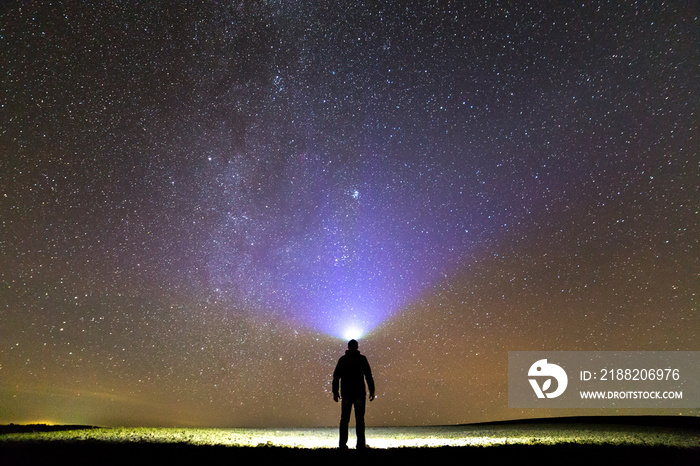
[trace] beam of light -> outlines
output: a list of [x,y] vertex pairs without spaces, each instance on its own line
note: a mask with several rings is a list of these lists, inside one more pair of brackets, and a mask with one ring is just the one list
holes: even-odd
[[454,184],[449,171],[442,170],[443,182],[426,185],[419,172],[403,166],[376,167],[350,190],[327,172],[326,163],[311,160],[290,168],[286,174],[255,197],[250,196],[241,180],[251,176],[244,163],[224,168],[229,171],[220,181],[225,197],[219,222],[213,226],[212,237],[207,248],[207,262],[211,289],[233,308],[257,312],[266,312],[332,336],[347,338],[349,324],[357,328],[352,334],[366,334],[407,306],[438,281],[473,247],[476,228],[462,197],[446,188]]
[[343,335],[342,335],[344,339],[349,340],[355,339],[356,340],[361,338],[363,334],[363,330],[355,326],[349,326],[344,330]]

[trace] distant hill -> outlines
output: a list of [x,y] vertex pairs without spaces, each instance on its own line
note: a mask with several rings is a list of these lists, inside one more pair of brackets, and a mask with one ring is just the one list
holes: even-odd
[[36,424],[28,424],[24,425],[12,424],[6,425],[0,425],[0,434],[36,432],[46,432],[70,430],[89,429],[96,428],[95,426],[77,425],[58,425]]
[[664,416],[652,415],[644,416],[636,415],[632,416],[621,415],[617,416],[583,416],[540,418],[522,419],[503,421],[495,421],[479,423],[463,424],[459,426],[517,425],[558,424],[609,424],[624,425],[647,426],[656,426],[690,428],[695,428],[700,429],[700,416]]

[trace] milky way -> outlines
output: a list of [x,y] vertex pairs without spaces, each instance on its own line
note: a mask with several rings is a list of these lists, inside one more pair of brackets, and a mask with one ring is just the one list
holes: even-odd
[[330,376],[352,330],[374,369],[379,397],[368,407],[368,424],[442,424],[567,414],[564,410],[517,410],[507,408],[507,351],[522,350],[699,350],[699,133],[698,10],[694,2],[645,3],[409,2],[241,2],[8,3],[0,7],[0,61],[3,65],[0,116],[0,422],[48,421],[100,425],[335,425],[338,414],[330,395]]

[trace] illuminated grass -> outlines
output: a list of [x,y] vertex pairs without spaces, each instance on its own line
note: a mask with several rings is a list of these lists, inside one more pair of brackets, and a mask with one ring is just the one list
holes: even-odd
[[[368,444],[373,448],[382,449],[409,447],[476,446],[577,444],[582,445],[619,445],[700,448],[700,437],[697,431],[668,428],[658,428],[643,426],[541,424],[542,425],[492,426],[400,427],[367,429]],[[195,445],[230,446],[268,446],[313,449],[337,447],[337,428],[246,429],[184,428],[96,428],[90,429],[49,432],[17,433],[0,435],[0,445],[4,442],[29,441],[68,441],[72,442],[93,441],[116,443],[179,443]],[[354,445],[352,435],[348,445]]]

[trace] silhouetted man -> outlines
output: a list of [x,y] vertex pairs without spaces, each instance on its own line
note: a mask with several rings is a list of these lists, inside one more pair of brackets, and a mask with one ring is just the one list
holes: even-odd
[[353,406],[355,411],[357,443],[358,450],[366,447],[364,418],[366,399],[365,378],[367,382],[370,401],[374,400],[375,388],[370,366],[366,357],[358,352],[358,344],[356,340],[350,340],[345,355],[340,358],[334,371],[332,384],[333,396],[335,403],[341,398],[341,417],[339,431],[339,448],[347,450],[348,427]]

